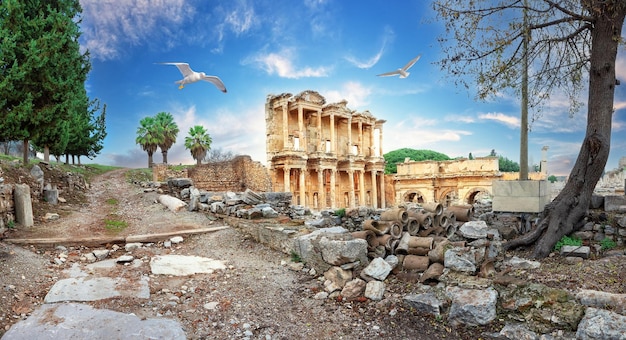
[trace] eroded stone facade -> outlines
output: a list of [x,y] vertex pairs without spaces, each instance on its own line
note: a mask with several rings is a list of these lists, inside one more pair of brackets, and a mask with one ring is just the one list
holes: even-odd
[[376,119],[369,111],[357,112],[348,108],[346,101],[328,104],[323,96],[314,91],[304,91],[296,95],[288,93],[268,96],[265,107],[266,117],[266,143],[267,161],[273,190],[291,192],[293,196],[293,204],[303,205],[313,209],[357,207],[355,206],[385,207],[384,164],[383,151],[381,151],[384,120]]
[[397,205],[407,202],[421,203],[438,202],[446,206],[453,204],[473,203],[476,197],[481,194],[492,195],[492,181],[501,179],[502,175],[499,170],[498,157],[485,157],[471,160],[463,159],[444,161],[414,161],[410,160],[397,164],[397,173],[393,175],[395,197],[393,202]]

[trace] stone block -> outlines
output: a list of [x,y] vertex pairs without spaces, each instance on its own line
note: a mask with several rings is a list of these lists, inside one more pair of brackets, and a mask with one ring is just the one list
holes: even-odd
[[622,195],[621,196],[613,195],[608,195],[610,196],[605,196],[604,201],[604,210],[607,212],[611,212],[626,213],[626,196]]
[[589,258],[590,252],[590,247],[586,246],[568,246],[566,245],[561,247],[560,254],[563,256],[574,257]]
[[530,180],[526,181],[493,181],[493,211],[504,212],[522,212],[537,213],[543,211],[545,205],[550,202],[550,190],[548,181],[539,181]]

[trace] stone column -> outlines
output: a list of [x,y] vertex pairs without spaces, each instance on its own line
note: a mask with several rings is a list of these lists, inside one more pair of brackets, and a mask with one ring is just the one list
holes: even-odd
[[371,173],[371,177],[372,187],[371,194],[372,198],[371,199],[373,208],[376,209],[378,208],[378,200],[377,179],[377,171],[372,169]]
[[283,126],[283,150],[287,150],[289,144],[288,137],[289,139],[289,135],[288,126],[289,126],[288,121],[288,111],[287,104],[283,104],[282,109],[283,113],[282,118],[283,116],[282,122]]
[[374,145],[374,131],[375,129],[373,125],[371,125],[369,137],[370,142],[369,157],[374,157],[375,153],[374,152],[375,143]]
[[16,222],[27,228],[34,226],[34,220],[33,216],[31,196],[30,191],[30,187],[26,184],[15,184],[14,189],[13,196],[14,202],[15,216]]
[[[284,187],[283,191],[286,192],[291,192],[290,183],[290,168],[285,166],[283,169],[284,171]],[[292,204],[293,202],[293,196],[292,198]]]
[[307,150],[306,146],[307,144],[305,138],[305,134],[303,130],[303,113],[302,106],[298,104],[298,137],[300,140],[301,146],[299,149],[306,151]]
[[358,125],[359,136],[358,141],[358,146],[357,150],[358,152],[357,154],[361,156],[364,155],[363,150],[362,151],[364,143],[363,140],[363,127],[362,122],[363,121],[359,120]]
[[367,202],[365,195],[364,175],[364,170],[359,170],[359,188],[360,196],[359,194],[360,200],[359,205],[364,206],[366,206]]
[[325,207],[326,201],[324,188],[323,169],[318,168],[317,170],[318,184],[318,200],[319,204],[318,209],[322,209]]
[[335,141],[335,128],[334,113],[331,113],[330,118],[330,131],[331,153],[335,153],[336,152]]
[[306,196],[305,177],[305,173],[306,169],[304,168],[300,168],[299,171],[300,172],[299,177],[299,191],[300,205],[305,206],[306,206]]
[[336,178],[336,173],[337,173],[336,169],[331,169],[330,186],[331,186],[330,190],[331,200],[330,205],[331,203],[331,208],[335,208],[336,206],[336,201],[335,203],[336,196],[335,192]]
[[352,121],[352,116],[350,116],[349,118],[348,116],[347,129],[347,137],[348,135],[347,150],[346,155],[352,155],[352,127],[351,129]]
[[318,142],[319,148],[318,152],[325,152],[325,141],[323,137],[322,130],[322,114],[321,110],[317,110],[317,118],[318,116],[317,122],[318,138]]
[[349,184],[349,201],[350,199],[349,205],[350,209],[355,207],[355,196],[354,177],[354,170],[349,170],[347,171],[350,183]]
[[382,171],[381,174],[380,182],[381,190],[381,208],[385,209],[386,207],[385,190],[385,186],[384,171]]

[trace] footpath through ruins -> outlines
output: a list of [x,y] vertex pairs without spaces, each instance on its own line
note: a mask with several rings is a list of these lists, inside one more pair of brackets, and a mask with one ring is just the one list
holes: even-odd
[[[274,339],[291,338],[359,338],[378,337],[428,339],[436,338],[461,339],[492,338],[496,339],[545,338],[574,339],[623,339],[626,332],[626,267],[623,240],[626,236],[626,213],[622,197],[593,200],[603,206],[593,209],[587,224],[576,236],[586,241],[584,246],[564,246],[545,262],[527,260],[522,252],[503,252],[501,243],[531,229],[539,217],[492,213],[489,200],[470,205],[444,207],[440,204],[407,204],[387,209],[360,208],[316,211],[292,205],[290,193],[208,192],[197,189],[189,178],[170,179],[167,183],[149,182],[125,183],[121,175],[93,184],[101,200],[115,196],[122,203],[107,214],[132,221],[125,232],[84,235],[74,234],[33,239],[26,233],[10,233],[2,242],[10,256],[28,258],[34,254],[44,257],[42,275],[33,279],[29,290],[20,290],[18,283],[4,282],[2,299],[13,303],[11,324],[1,339],[66,338],[117,339],[185,339],[218,338]],[[43,225],[49,230],[77,222],[74,215],[52,216]],[[593,268],[607,267],[604,277],[574,278]],[[607,235],[621,242],[619,247],[604,249],[600,243]],[[84,219],[95,212],[85,208],[75,214]],[[545,266],[557,270],[548,278]],[[612,223],[606,223],[607,210]]]

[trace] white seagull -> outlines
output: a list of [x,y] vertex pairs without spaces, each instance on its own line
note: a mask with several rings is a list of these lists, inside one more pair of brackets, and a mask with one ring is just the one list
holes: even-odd
[[226,94],[227,90],[224,84],[221,79],[216,76],[208,76],[203,72],[195,72],[190,68],[188,63],[174,62],[168,62],[166,63],[159,63],[165,65],[172,65],[176,66],[183,75],[183,79],[175,82],[176,84],[180,84],[179,89],[183,88],[185,84],[189,84],[197,82],[203,80],[210,82],[216,86],[220,90]]
[[392,76],[399,75],[399,78],[404,78],[408,77],[410,73],[409,74],[408,69],[412,67],[420,58],[421,54],[416,57],[407,63],[404,67],[400,68],[395,71],[384,73],[377,75],[378,76],[384,76],[382,77],[388,76]]

